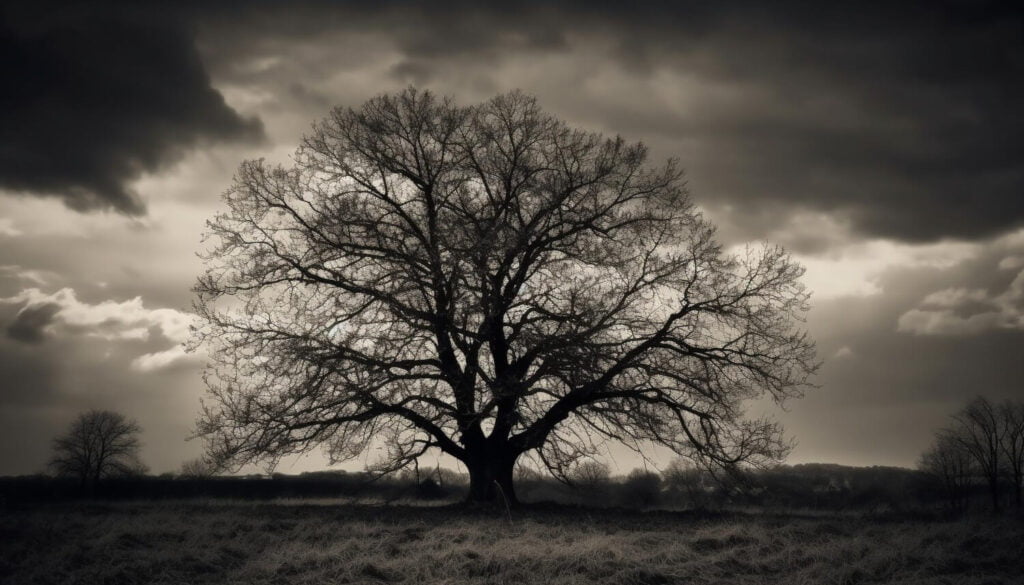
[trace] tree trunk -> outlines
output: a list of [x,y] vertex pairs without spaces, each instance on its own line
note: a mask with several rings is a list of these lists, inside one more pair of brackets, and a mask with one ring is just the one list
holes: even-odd
[[1024,480],[1024,476],[1019,472],[1014,472],[1014,484],[1015,492],[1014,496],[1015,500],[1015,506],[1018,511],[1022,508],[1022,480]]
[[513,471],[516,457],[504,452],[487,457],[481,457],[467,464],[470,477],[470,487],[467,502],[475,503],[498,504],[502,506],[516,507],[519,503],[515,493],[513,479]]
[[998,475],[995,475],[989,478],[989,485],[993,510],[994,513],[1000,513],[999,479]]

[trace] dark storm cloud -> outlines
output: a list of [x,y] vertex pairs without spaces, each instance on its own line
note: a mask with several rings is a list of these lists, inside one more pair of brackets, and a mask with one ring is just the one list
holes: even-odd
[[734,80],[756,97],[735,108],[710,109],[703,120],[687,120],[677,132],[696,134],[707,146],[703,169],[716,195],[733,204],[766,208],[821,210],[845,216],[862,233],[914,241],[931,240],[947,236],[973,238],[998,233],[1024,222],[1024,117],[1019,115],[1019,104],[1024,103],[1024,35],[1020,15],[982,4],[900,3],[868,4],[846,9],[820,6],[749,6],[704,20],[690,40],[671,35],[671,27],[659,27],[659,34],[636,38],[632,58],[655,66],[676,63],[714,80]]
[[0,189],[60,198],[72,209],[85,210],[112,208],[125,214],[144,214],[144,203],[128,184],[145,172],[154,172],[179,159],[185,150],[204,142],[257,140],[263,135],[259,120],[245,120],[229,107],[212,86],[194,45],[193,34],[183,19],[166,11],[128,4],[27,3],[21,8],[6,8],[0,15],[0,75],[4,81],[0,90]]
[[47,303],[38,305],[26,307],[20,311],[6,329],[6,333],[9,338],[25,343],[41,343],[45,338],[44,328],[50,324],[55,316],[61,309],[60,305],[53,303]]
[[[320,35],[376,32],[402,54],[391,74],[408,82],[428,85],[445,66],[480,66],[481,83],[487,82],[487,65],[517,54],[562,54],[587,41],[609,47],[616,66],[649,77],[665,71],[690,77],[696,85],[686,91],[698,95],[714,83],[732,87],[736,95],[723,100],[707,99],[683,114],[650,107],[636,88],[620,87],[606,90],[635,98],[636,108],[599,104],[610,95],[589,94],[579,86],[578,113],[626,135],[672,146],[681,139],[697,144],[682,162],[691,170],[702,204],[744,206],[744,218],[784,217],[796,210],[827,212],[843,218],[859,233],[911,241],[986,237],[1024,224],[1024,121],[1018,110],[1024,101],[1024,32],[1020,10],[1010,3],[982,2],[863,3],[854,5],[744,2],[687,6],[676,3],[573,3],[556,6],[528,2],[498,9],[469,3],[430,3],[336,4],[311,2],[283,9],[271,3],[254,3],[245,15],[219,9],[201,14],[211,59],[222,68],[257,45],[272,46],[273,39],[312,43]],[[764,222],[739,219],[749,236],[766,236]],[[344,68],[344,56],[323,53],[326,63]],[[499,88],[508,80],[490,80]]]

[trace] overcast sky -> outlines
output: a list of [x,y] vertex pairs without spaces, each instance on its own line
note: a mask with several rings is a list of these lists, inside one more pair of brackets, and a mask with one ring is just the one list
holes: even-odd
[[[374,95],[415,85],[473,104],[516,87],[537,96],[543,108],[576,126],[646,142],[657,160],[677,156],[687,171],[692,196],[716,223],[725,245],[766,240],[784,245],[807,267],[805,281],[814,292],[808,325],[824,362],[813,389],[778,415],[799,444],[788,461],[911,466],[947,417],[975,395],[1024,399],[1024,18],[1013,2],[859,3],[849,10],[810,3],[652,3],[641,9],[628,3],[518,4],[516,8],[486,9],[475,3],[283,3],[233,2],[225,7],[30,3],[0,9],[0,283],[0,475],[44,471],[51,441],[77,414],[90,408],[114,409],[137,419],[144,430],[142,456],[154,472],[173,471],[202,450],[198,441],[187,442],[203,395],[201,355],[183,353],[204,222],[214,214],[239,162],[250,157],[286,162],[303,134],[334,105],[357,106]],[[315,456],[284,466],[291,472],[321,467],[324,459]]]

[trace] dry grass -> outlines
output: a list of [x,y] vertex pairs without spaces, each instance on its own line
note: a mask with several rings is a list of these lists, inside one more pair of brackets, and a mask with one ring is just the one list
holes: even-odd
[[978,518],[955,522],[837,517],[793,517],[760,515],[702,516],[682,514],[536,508],[515,514],[511,524],[503,515],[446,508],[210,502],[52,506],[0,512],[0,583],[76,583],[408,583],[418,585],[437,583],[607,583],[611,584],[724,583],[807,584],[908,583],[992,584],[1024,582],[1024,524],[1018,520]]

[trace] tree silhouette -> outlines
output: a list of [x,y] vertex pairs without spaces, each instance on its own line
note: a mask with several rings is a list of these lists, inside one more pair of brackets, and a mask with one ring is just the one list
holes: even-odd
[[1024,489],[1024,402],[1019,402],[1008,400],[998,406],[998,415],[1002,428],[1002,435],[1000,443],[1006,468],[1014,488],[1014,499],[1016,508],[1020,509],[1022,505],[1022,489]]
[[54,440],[54,455],[51,461],[51,466],[57,474],[79,478],[81,487],[91,487],[104,478],[121,475],[130,475],[144,472],[145,468],[138,459],[138,452],[141,446],[138,437],[141,430],[137,423],[116,412],[101,410],[92,410],[77,417],[66,434]]
[[186,460],[181,466],[179,474],[180,477],[190,479],[207,479],[215,476],[217,471],[213,465],[203,457]]
[[944,433],[969,454],[988,486],[993,510],[998,513],[1000,506],[1000,477],[1002,469],[1002,453],[1003,427],[997,407],[985,397],[979,396],[972,401],[963,409],[952,417],[955,424]]
[[921,457],[919,464],[920,469],[938,480],[946,497],[952,512],[959,513],[965,511],[969,501],[970,487],[975,475],[974,457],[964,448],[962,443],[947,431],[941,431],[937,436],[934,443]]
[[611,470],[607,465],[597,460],[587,459],[576,463],[565,478],[558,478],[564,483],[568,484],[584,497],[588,503],[607,504],[611,485]]
[[742,402],[765,395],[777,401],[798,395],[815,365],[813,345],[795,323],[807,308],[800,268],[778,247],[758,247],[727,255],[714,238],[714,229],[690,202],[675,162],[649,169],[645,146],[574,129],[540,110],[534,98],[515,91],[470,108],[413,89],[372,99],[358,109],[337,108],[305,138],[291,167],[271,166],[260,160],[244,161],[225,199],[228,209],[208,222],[207,270],[197,283],[197,313],[203,318],[195,344],[207,344],[212,357],[206,406],[197,429],[220,462],[266,462],[322,445],[334,461],[377,448],[381,470],[398,469],[433,448],[464,462],[471,477],[470,500],[488,500],[500,493],[514,503],[513,467],[524,455],[562,472],[608,439],[639,446],[657,443],[704,462],[725,466],[774,460],[788,449],[777,423],[743,419]]

